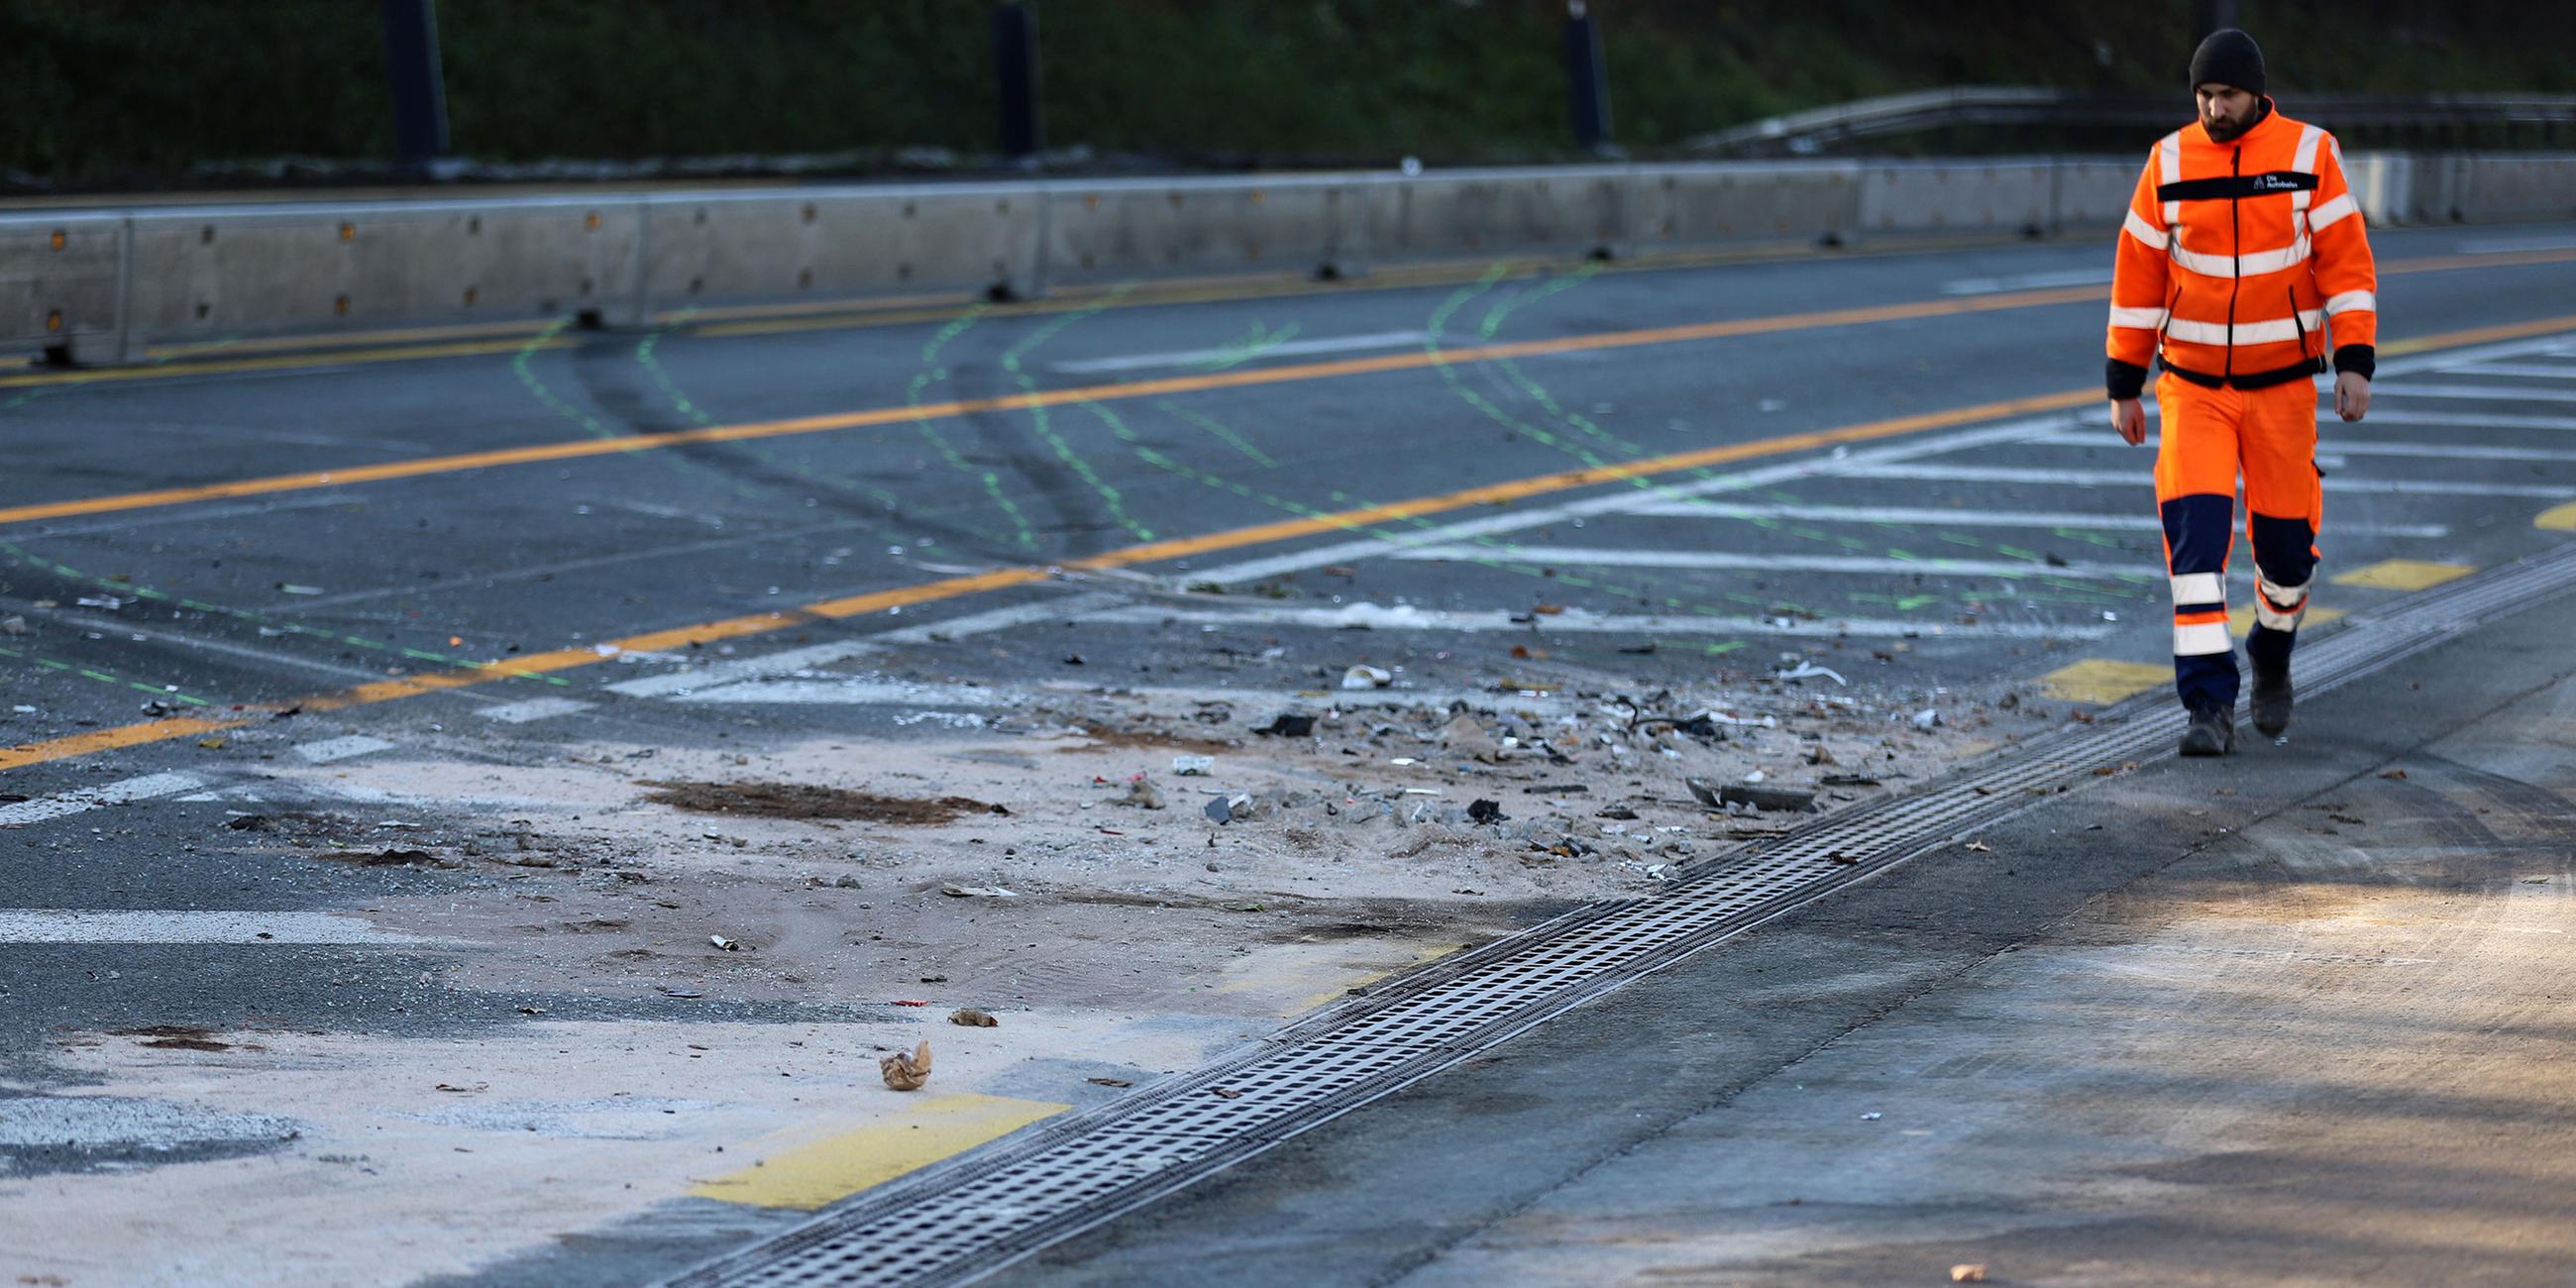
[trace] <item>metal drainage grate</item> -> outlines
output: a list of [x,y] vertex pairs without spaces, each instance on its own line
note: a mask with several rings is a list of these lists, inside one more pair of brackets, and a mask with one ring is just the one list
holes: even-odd
[[[1376,1100],[1829,891],[1936,849],[2094,780],[2096,767],[2169,755],[2183,720],[2159,692],[2120,703],[2092,726],[2055,730],[1917,792],[1851,808],[1771,843],[1719,856],[1652,896],[1590,905],[1444,961],[1283,1029],[1266,1041],[983,1154],[966,1156],[872,1191],[789,1231],[668,1280],[670,1288],[735,1288],[835,1284],[963,1284],[1186,1186],[1352,1109]],[[2301,649],[2301,689],[2319,694],[2576,585],[2574,545],[2348,618]]]

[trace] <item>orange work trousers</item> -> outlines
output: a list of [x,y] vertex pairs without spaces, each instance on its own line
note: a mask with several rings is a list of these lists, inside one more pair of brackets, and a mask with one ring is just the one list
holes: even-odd
[[2225,573],[2233,539],[2233,517],[2240,476],[2245,500],[2247,533],[2257,567],[2254,623],[2246,644],[2249,659],[2261,669],[2286,668],[2320,554],[2315,544],[2322,519],[2322,476],[2315,463],[2318,394],[2305,378],[2256,390],[2202,387],[2166,372],[2156,381],[2160,434],[2155,480],[2173,596],[2176,690],[2186,709],[2223,708],[2231,712],[2240,687],[2225,599]]

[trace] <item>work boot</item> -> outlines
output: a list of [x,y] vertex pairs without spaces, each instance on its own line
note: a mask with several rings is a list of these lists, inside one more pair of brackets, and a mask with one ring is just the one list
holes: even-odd
[[2286,659],[2274,670],[2258,660],[2254,663],[2250,700],[2252,723],[2263,736],[2275,738],[2281,736],[2287,728],[2292,710],[2294,693]]
[[2191,710],[2189,724],[2180,742],[2180,754],[2187,757],[2225,755],[2232,749],[2233,735],[2232,713],[2215,705]]

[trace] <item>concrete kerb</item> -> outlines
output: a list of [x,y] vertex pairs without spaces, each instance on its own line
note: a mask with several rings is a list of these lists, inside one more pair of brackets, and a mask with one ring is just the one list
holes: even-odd
[[[540,322],[574,315],[607,326],[639,326],[682,309],[865,307],[892,297],[1033,299],[1061,285],[1236,273],[1361,277],[1383,267],[1472,259],[1613,257],[1791,241],[1834,246],[1873,236],[2048,234],[2116,225],[2137,176],[2137,159],[2030,157],[1937,162],[1781,161],[1097,181],[1054,180],[379,202],[163,207],[0,215],[0,351],[53,352],[80,362],[140,361],[150,345],[276,336],[353,337],[400,326]],[[2347,162],[2363,211],[2380,224],[2576,215],[2576,155],[2493,156],[2358,155]]]

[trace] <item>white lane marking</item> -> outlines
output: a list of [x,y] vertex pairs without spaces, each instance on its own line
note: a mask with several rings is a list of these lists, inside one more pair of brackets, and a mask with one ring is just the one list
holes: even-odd
[[185,507],[143,513],[133,517],[85,521],[77,523],[46,523],[35,526],[31,535],[42,537],[82,536],[127,531],[144,527],[177,523],[215,523],[345,505],[346,499],[327,495],[277,499],[217,507]]
[[2059,429],[2070,423],[2069,415],[2058,414],[1854,451],[1839,459],[1821,455],[1709,479],[1618,490],[1577,500],[1527,508],[1388,536],[1344,541],[1288,554],[1218,566],[1181,575],[1188,580],[1236,584],[1363,559],[1386,556],[1408,548],[1447,544],[1510,533],[1580,517],[1629,512],[1643,505],[1744,490],[1796,479],[1845,474],[1868,464],[1902,461],[2019,440]]
[[[2473,428],[2576,430],[2576,418],[2407,411],[2374,406],[2361,425],[2396,424]],[[2320,416],[2320,428],[2347,429],[2336,417]]]
[[439,942],[411,935],[381,930],[361,917],[306,911],[180,911],[45,909],[0,909],[0,944],[80,944],[403,945]]
[[631,697],[665,697],[747,680],[768,678],[822,667],[896,647],[993,632],[1048,620],[1070,620],[1092,609],[1117,605],[1123,600],[1109,595],[1087,594],[1059,600],[1044,600],[901,628],[865,637],[731,660],[604,685],[608,691]]
[[2466,240],[2460,243],[2458,253],[2473,255],[2500,254],[2547,250],[2576,249],[2576,238],[2562,237],[2537,237],[2533,238],[2490,238]]
[[2446,375],[2526,377],[2552,379],[2576,379],[2576,364],[2561,366],[2526,363],[2486,363],[2472,365],[2447,367],[2440,369]]
[[2094,580],[2140,581],[2152,579],[2135,566],[2086,563],[2053,564],[1995,560],[1967,560],[1932,557],[1911,560],[1891,557],[1750,554],[1668,549],[1608,549],[1566,546],[1514,546],[1449,546],[1408,550],[1392,557],[1410,561],[1512,560],[1553,566],[1652,567],[1682,569],[1865,574],[1931,574],[2022,579],[2048,577]]
[[877,676],[809,677],[786,680],[747,680],[675,694],[671,699],[678,702],[761,703],[809,703],[839,705],[882,705],[930,707],[1002,705],[1003,696],[988,688],[887,681]]
[[1943,284],[1940,293],[1950,296],[1982,295],[2017,290],[2108,284],[2113,280],[2109,268],[2094,267],[2081,269],[2031,273],[2007,276],[1956,279]]
[[[1796,505],[1748,505],[1714,501],[1693,503],[1676,502],[1644,507],[1628,513],[1640,517],[1675,518],[1778,519],[1933,527],[2005,527],[2014,528],[2163,531],[2161,519],[2151,510],[2119,514],[2066,511],[1988,511],[1967,509]],[[2393,524],[2337,521],[2333,526],[2337,533],[2412,538],[2440,538],[2450,534],[2449,526],[2436,524]],[[2054,443],[2078,441],[2073,434],[2033,440]],[[2097,443],[2096,437],[2085,437],[2084,443]]]
[[476,713],[485,719],[507,723],[519,724],[592,709],[595,704],[564,698],[539,698],[484,708]]
[[351,735],[298,746],[293,749],[299,757],[312,764],[321,764],[354,758],[394,748],[395,743],[365,735]]
[[[2143,469],[2095,471],[2005,467],[1888,465],[1848,471],[1850,477],[1957,482],[1997,482],[2079,487],[2117,487],[2149,490],[2153,481]],[[2365,479],[2331,476],[2325,480],[2326,491],[2337,492],[2439,495],[2503,495],[2550,498],[2576,496],[2576,486],[2495,484],[2482,482]]]
[[2382,384],[2374,382],[2373,392],[2376,397],[2412,397],[2503,401],[2576,402],[2576,390],[2478,385],[2417,385],[2408,383]]
[[[1333,609],[1258,606],[1222,609],[1140,605],[1096,615],[1093,620],[1294,627],[1346,631],[1364,623],[1369,629],[1408,629],[1504,633],[1541,637],[1557,632],[1664,635],[1923,636],[2096,639],[2119,629],[2108,625],[2070,625],[2030,622],[1992,622],[1969,625],[1922,620],[1839,617],[1813,620],[1785,617],[1595,614],[1572,611],[1536,621],[1514,621],[1511,611],[1448,611],[1354,605]],[[1330,700],[1339,706],[1366,700],[1370,694],[1334,692]],[[1369,609],[1364,622],[1353,621],[1353,609]]]
[[0,826],[17,826],[72,815],[98,808],[190,792],[207,786],[206,780],[188,773],[168,772],[142,776],[96,787],[0,805]]
[[[0,1148],[69,1147],[85,1150],[131,1152],[145,1157],[212,1143],[288,1141],[310,1129],[289,1118],[215,1111],[198,1106],[124,1096],[63,1096],[38,1094],[0,1098]],[[20,1282],[41,1283],[49,1280],[28,1274]]]
[[[1052,371],[1065,374],[1095,374],[1188,365],[1240,357],[1246,350],[1239,348],[1208,348],[1069,361],[1047,364]],[[1281,357],[1393,348],[1422,344],[1431,339],[1429,332],[1411,330],[1288,341],[1259,348],[1252,353],[1252,360]]]
[[[2346,455],[2421,456],[2466,459],[2525,461],[2576,461],[2576,450],[2508,447],[2446,443],[2358,440],[2342,433],[2331,443],[2328,452]],[[2107,446],[2117,442],[2104,434],[2066,433],[2029,440],[2035,445],[2091,448]],[[2152,436],[2141,446],[2141,452],[2154,450],[2159,440]]]
[[[1566,701],[1567,696],[1552,688],[1506,691],[1440,687],[1414,688],[1399,678],[1396,685],[1382,689],[1358,690],[1320,689],[1298,694],[1271,688],[1254,689],[1172,686],[1135,686],[1131,691],[1141,696],[1177,701],[1224,703],[1252,707],[1295,708],[1299,698],[1332,709],[1349,710],[1366,707],[1450,707],[1462,701],[1471,705],[1493,705],[1507,701],[1515,710],[1533,707],[1549,710]],[[1042,691],[1060,693],[1097,693],[1099,685],[1067,681],[1050,681],[1038,686]]]

